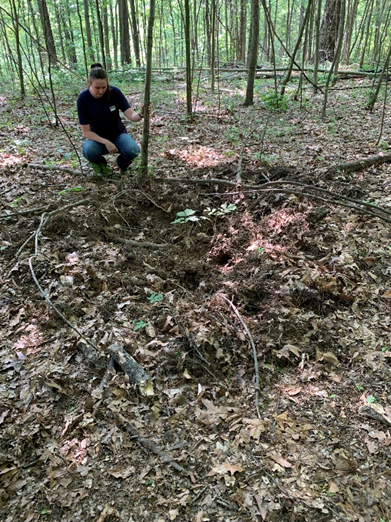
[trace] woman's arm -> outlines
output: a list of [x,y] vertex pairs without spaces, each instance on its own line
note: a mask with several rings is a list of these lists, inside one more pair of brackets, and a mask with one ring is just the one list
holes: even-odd
[[110,154],[117,153],[118,151],[115,145],[110,141],[106,139],[101,137],[97,134],[91,130],[90,124],[85,124],[87,125],[81,125],[82,132],[84,138],[100,143],[106,146],[107,149]]
[[133,108],[128,108],[124,113],[124,114],[130,121],[137,122],[141,121],[142,118],[143,120],[143,110],[144,108],[143,105],[138,114]]

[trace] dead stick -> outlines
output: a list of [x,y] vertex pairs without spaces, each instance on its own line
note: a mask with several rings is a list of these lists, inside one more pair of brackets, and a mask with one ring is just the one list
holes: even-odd
[[129,421],[128,421],[119,413],[117,413],[116,416],[125,427],[132,437],[136,439],[139,444],[153,453],[157,455],[165,462],[171,466],[178,471],[187,475],[189,474],[185,469],[172,459],[172,457],[159,448],[156,444],[151,442],[147,438],[140,436],[136,429],[132,425]]
[[246,332],[252,347],[254,363],[255,373],[255,383],[256,387],[255,396],[255,402],[257,415],[259,419],[261,419],[260,415],[259,406],[259,381],[260,383],[259,375],[259,371],[257,355],[256,347],[250,332],[247,326],[243,320],[238,310],[233,303],[222,294],[218,294],[219,298],[220,297],[230,304],[236,316],[237,316]]

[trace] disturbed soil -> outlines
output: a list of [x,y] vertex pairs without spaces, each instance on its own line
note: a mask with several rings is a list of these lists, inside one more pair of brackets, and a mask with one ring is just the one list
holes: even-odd
[[[327,118],[319,119],[323,96],[306,93],[299,102],[290,94],[284,111],[271,111],[269,84],[257,83],[256,104],[251,108],[242,107],[244,79],[223,81],[219,95],[200,88],[194,122],[185,117],[184,85],[177,81],[153,84],[149,179],[141,184],[137,161],[129,176],[100,178],[74,152],[81,153],[82,142],[74,107],[77,91],[56,100],[60,126],[48,120],[37,99],[20,100],[8,94],[0,97],[1,290],[0,387],[0,521],[11,522],[43,520],[56,522],[271,521],[390,521],[391,505],[391,320],[390,316],[391,234],[391,166],[387,163],[356,172],[326,175],[330,167],[388,150],[389,106],[384,107],[386,132],[379,142],[384,105],[369,113],[365,107],[366,86],[360,80],[330,94]],[[111,345],[121,345],[147,373],[148,381],[136,385],[108,353]],[[136,124],[128,130],[140,142],[142,128]],[[138,93],[127,95],[136,108],[141,102]],[[328,190],[311,198],[309,186]],[[292,181],[300,184],[307,196],[293,190]],[[375,205],[384,209],[380,217],[370,211]],[[126,93],[140,91],[139,84],[129,85]],[[343,203],[356,201],[354,209]],[[91,354],[100,354],[99,365]]]

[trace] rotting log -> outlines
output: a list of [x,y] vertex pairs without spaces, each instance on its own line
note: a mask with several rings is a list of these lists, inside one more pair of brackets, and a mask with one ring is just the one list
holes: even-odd
[[354,161],[342,163],[331,168],[327,170],[323,177],[327,177],[331,175],[336,173],[343,172],[347,173],[365,169],[371,166],[389,162],[391,162],[391,153],[384,154],[374,155]]
[[126,375],[128,375],[130,382],[134,384],[141,384],[149,381],[150,377],[149,376],[144,369],[131,355],[127,353],[123,347],[115,343],[108,347],[107,351],[113,358],[118,365],[122,368]]

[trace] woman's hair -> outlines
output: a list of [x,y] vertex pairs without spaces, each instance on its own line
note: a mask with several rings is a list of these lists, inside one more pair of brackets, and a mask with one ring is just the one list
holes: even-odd
[[93,63],[90,68],[89,77],[89,79],[92,83],[92,81],[97,79],[102,80],[106,80],[108,84],[108,76],[106,71],[100,63]]

